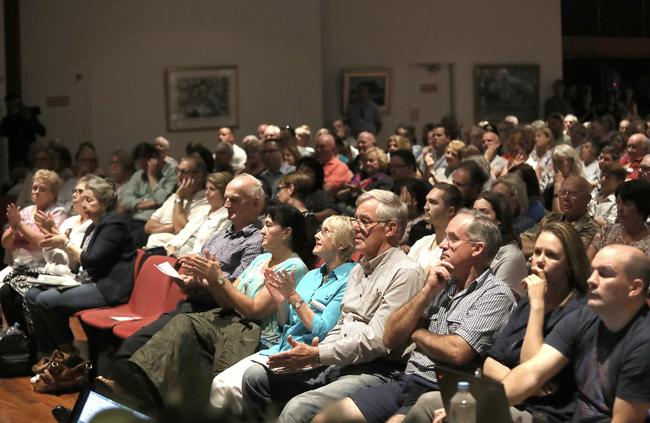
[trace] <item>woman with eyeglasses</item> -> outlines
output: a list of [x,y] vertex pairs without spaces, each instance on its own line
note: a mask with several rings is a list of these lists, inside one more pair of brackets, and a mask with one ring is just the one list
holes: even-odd
[[4,249],[11,254],[14,265],[29,265],[34,268],[45,263],[40,242],[47,236],[37,227],[36,217],[39,212],[43,213],[51,218],[56,226],[60,225],[67,217],[64,207],[56,203],[58,192],[61,182],[56,172],[44,169],[38,169],[32,178],[31,199],[34,204],[21,209],[15,204],[10,204],[6,210],[6,214],[9,226],[3,233],[1,242]]
[[278,343],[271,347],[245,358],[219,374],[213,380],[210,398],[211,404],[218,409],[228,408],[236,414],[242,414],[242,389],[241,384],[243,375],[248,368],[256,362],[265,363],[269,355],[291,349],[295,342],[310,343],[315,339],[323,340],[329,331],[337,323],[349,274],[354,265],[351,261],[351,256],[354,251],[354,232],[350,218],[339,216],[333,216],[326,219],[315,238],[314,254],[323,259],[324,263],[320,268],[312,270],[296,283],[297,278],[287,272],[265,272],[265,284],[277,304],[289,303],[290,307],[288,320],[283,327],[282,334]]
[[644,180],[635,180],[625,182],[619,185],[615,192],[618,223],[609,224],[604,226],[597,232],[588,248],[588,256],[591,260],[600,249],[608,245],[615,244],[632,245],[650,256],[650,228],[646,223],[650,213],[650,183]]

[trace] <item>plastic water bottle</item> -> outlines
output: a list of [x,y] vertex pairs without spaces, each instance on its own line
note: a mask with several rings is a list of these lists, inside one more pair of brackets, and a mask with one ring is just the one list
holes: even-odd
[[476,423],[476,401],[469,392],[469,382],[459,381],[457,387],[458,389],[456,394],[452,398],[450,404],[450,410],[449,423]]

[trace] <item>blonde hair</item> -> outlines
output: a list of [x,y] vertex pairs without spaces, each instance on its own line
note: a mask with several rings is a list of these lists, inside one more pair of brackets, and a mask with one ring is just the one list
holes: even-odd
[[38,169],[35,173],[32,179],[32,183],[38,180],[43,182],[48,185],[52,191],[56,194],[59,190],[61,185],[61,181],[57,173],[51,170],[43,169]]
[[376,158],[380,165],[381,171],[385,170],[388,166],[389,161],[387,154],[380,148],[376,147],[370,147],[366,152],[366,158],[373,156]]
[[558,161],[562,159],[570,159],[572,163],[570,168],[569,175],[564,175],[565,177],[573,175],[578,176],[584,176],[584,167],[580,159],[576,150],[571,146],[565,144],[561,144],[556,146],[553,152],[552,157],[553,164],[555,172],[559,171]]
[[528,208],[528,197],[526,184],[520,176],[514,173],[509,173],[500,177],[494,182],[493,187],[498,184],[506,185],[510,191],[512,196],[516,198],[519,209],[516,215],[513,212],[513,217],[515,217],[526,212]]
[[466,144],[462,141],[458,140],[454,140],[450,141],[447,147],[447,148],[451,150],[458,155],[460,160],[461,153],[460,155],[461,150],[465,148]]
[[347,216],[335,215],[329,217],[324,220],[323,225],[331,229],[332,233],[332,239],[333,243],[337,248],[341,248],[339,255],[344,261],[349,261],[355,250],[355,233],[353,228],[351,219]]
[[411,146],[412,148],[411,142],[408,138],[401,135],[399,135],[395,134],[390,136],[387,141],[387,145],[390,145],[391,141],[395,141],[396,145],[399,150],[406,150],[411,151]]

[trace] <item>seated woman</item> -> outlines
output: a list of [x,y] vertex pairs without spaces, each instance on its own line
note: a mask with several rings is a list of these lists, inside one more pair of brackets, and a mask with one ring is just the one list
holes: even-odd
[[210,173],[207,177],[205,192],[205,197],[210,205],[210,209],[203,213],[199,213],[186,223],[184,228],[179,231],[166,245],[166,250],[168,255],[178,257],[188,253],[200,253],[201,248],[212,234],[221,230],[227,229],[230,225],[228,217],[228,212],[224,205],[224,195],[226,186],[233,178],[232,174],[225,172]]
[[563,180],[571,176],[579,176],[584,177],[584,167],[580,159],[576,150],[571,146],[565,144],[561,144],[554,148],[552,155],[552,163],[554,171],[553,180],[546,187],[543,193],[545,207],[549,210],[560,212],[560,205],[559,194]]
[[296,163],[296,170],[309,176],[312,180],[312,187],[311,192],[305,201],[305,206],[314,213],[321,223],[325,218],[334,215],[339,214],[339,209],[327,193],[323,190],[324,180],[324,173],[322,164],[315,157],[303,157]]
[[82,206],[92,224],[87,230],[81,246],[77,246],[64,234],[53,228],[40,244],[45,248],[59,248],[66,252],[72,264],[78,264],[80,268],[76,278],[82,285],[62,291],[55,288],[38,287],[30,289],[27,293],[27,299],[30,304],[34,323],[34,337],[40,352],[46,354],[58,349],[67,353],[76,353],[73,343],[73,334],[68,325],[69,317],[77,311],[90,308],[115,305],[127,301],[133,286],[133,268],[135,256],[135,248],[127,222],[114,209],[117,197],[112,183],[98,177],[89,177],[85,182]]
[[524,294],[521,285],[521,281],[528,273],[526,260],[517,242],[518,238],[513,234],[512,217],[506,199],[500,194],[494,192],[484,191],[475,202],[473,208],[483,214],[496,224],[500,229],[502,240],[501,246],[493,260],[490,267],[495,275],[508,284],[518,300]]
[[219,409],[228,408],[238,415],[242,413],[242,375],[255,362],[265,363],[268,356],[291,348],[291,341],[297,341],[309,344],[315,339],[322,340],[337,322],[349,274],[354,264],[349,261],[354,249],[354,232],[350,219],[342,216],[333,216],[326,219],[316,237],[316,244],[312,252],[325,262],[320,268],[310,271],[297,284],[294,276],[284,272],[266,272],[265,283],[278,305],[287,301],[291,306],[288,320],[283,329],[280,341],[271,347],[245,358],[217,375],[213,380],[210,400],[213,406]]
[[502,194],[507,201],[510,209],[513,220],[513,232],[516,237],[535,225],[535,219],[528,214],[529,203],[526,186],[522,179],[516,173],[512,172],[498,178],[492,186],[491,191]]
[[625,182],[618,187],[615,192],[617,209],[618,223],[606,225],[597,232],[588,248],[588,256],[591,260],[599,250],[607,245],[616,244],[630,245],[638,248],[646,254],[650,256],[650,229],[646,223],[650,213],[650,184],[644,180],[635,180]]
[[[0,302],[2,306],[3,322],[5,330],[17,323],[23,328],[27,327],[24,314],[23,303],[23,297],[31,285],[18,280],[7,281],[0,289]],[[70,241],[80,247],[86,230],[91,223],[82,207],[82,200],[85,183],[85,179],[81,177],[72,193],[72,202],[73,210],[79,214],[65,219],[60,225],[58,230],[66,235]],[[44,269],[49,273],[59,274],[70,273],[69,259],[63,251],[56,249],[44,249],[43,253],[47,263]],[[38,226],[44,227],[46,231],[57,226],[56,222],[50,215],[38,210],[33,218]]]
[[302,213],[305,218],[306,244],[303,249],[303,259],[306,265],[309,269],[313,269],[318,258],[311,253],[314,246],[314,237],[321,226],[320,222],[314,213],[305,204],[310,195],[313,183],[311,178],[306,174],[299,172],[291,172],[282,176],[279,181],[276,199],[280,204],[286,204],[295,208]]
[[426,202],[426,197],[432,187],[421,179],[410,179],[405,182],[394,187],[393,192],[399,196],[401,201],[407,205],[408,215],[408,219],[404,234],[400,243],[403,249],[407,252],[415,242],[424,236],[433,234],[433,229],[429,223],[425,220],[424,209]]
[[267,252],[254,259],[234,283],[223,277],[220,267],[216,259],[190,255],[180,259],[187,274],[182,281],[187,285],[200,284],[208,289],[220,307],[203,313],[178,314],[128,360],[118,361],[114,368],[115,381],[99,378],[106,384],[141,401],[144,408],[159,408],[169,403],[184,380],[190,381],[198,392],[208,392],[210,382],[214,376],[255,351],[259,347],[268,349],[280,341],[280,330],[288,313],[286,303],[279,307],[264,284],[264,275],[266,270],[291,272],[300,280],[308,271],[299,255],[306,241],[304,216],[296,209],[288,205],[270,206],[262,229],[263,239],[262,245]]
[[3,233],[1,242],[4,250],[12,255],[14,265],[26,264],[35,267],[45,264],[40,242],[45,238],[45,234],[36,226],[36,216],[39,211],[51,217],[57,227],[68,217],[63,207],[55,203],[60,185],[60,180],[57,174],[50,170],[41,169],[36,171],[31,182],[31,199],[34,204],[21,209],[14,204],[8,205],[6,213],[9,226]]
[[338,191],[336,195],[337,200],[344,202],[350,205],[354,205],[358,197],[365,192],[374,189],[392,190],[393,186],[393,179],[387,174],[388,164],[388,156],[383,150],[377,147],[371,147],[365,151],[365,159],[363,163],[363,169],[366,177],[362,180],[360,174],[355,175],[351,182],[347,183],[344,188]]
[[[531,270],[532,274],[523,280],[524,288],[527,292],[511,315],[508,323],[489,351],[483,366],[483,375],[497,381],[503,380],[510,370],[531,357],[541,348],[544,338],[564,316],[584,305],[587,291],[586,281],[590,273],[590,265],[578,234],[569,223],[557,222],[544,226],[535,244]],[[571,366],[566,366],[538,396],[529,398],[510,410],[514,417],[519,416],[523,413],[540,413],[547,419],[539,421],[557,422],[571,420],[575,406],[574,396],[576,392]],[[421,396],[404,421],[432,421],[433,410],[443,406],[437,391]]]
[[527,163],[521,163],[510,168],[509,172],[520,177],[526,186],[526,191],[528,199],[528,203],[525,212],[529,217],[533,219],[534,223],[538,223],[544,216],[546,212],[541,196],[538,179],[534,170]]
[[451,182],[451,175],[455,169],[456,169],[463,157],[462,152],[466,147],[465,143],[459,140],[451,140],[447,146],[445,152],[445,156],[446,167],[437,169],[436,171],[433,171],[435,164],[431,155],[425,158],[425,162],[429,170],[430,176],[428,180],[429,184],[434,184],[438,182]]

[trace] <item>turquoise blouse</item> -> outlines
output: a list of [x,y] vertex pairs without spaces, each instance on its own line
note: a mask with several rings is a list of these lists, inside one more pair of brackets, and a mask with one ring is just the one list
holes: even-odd
[[[263,271],[272,257],[270,253],[263,253],[256,257],[246,269],[240,274],[237,289],[248,297],[252,299],[264,285],[264,276]],[[260,344],[263,348],[267,348],[277,343],[280,338],[280,329],[277,317],[277,311],[260,322],[262,331],[260,340]],[[302,277],[306,274],[308,270],[302,260],[298,256],[294,256],[278,264],[272,268],[275,271],[285,270],[290,272],[294,271],[297,279]]]
[[325,265],[311,271],[299,280],[296,290],[306,303],[314,312],[311,332],[307,329],[294,309],[290,306],[288,323],[284,325],[283,331],[278,343],[267,349],[259,352],[263,355],[270,355],[291,349],[291,347],[287,342],[287,338],[290,334],[295,341],[311,344],[312,338],[317,337],[322,341],[330,330],[334,327],[340,317],[341,305],[350,272],[356,263],[345,263],[332,270],[328,276],[327,281],[323,284],[323,277],[326,271]]

